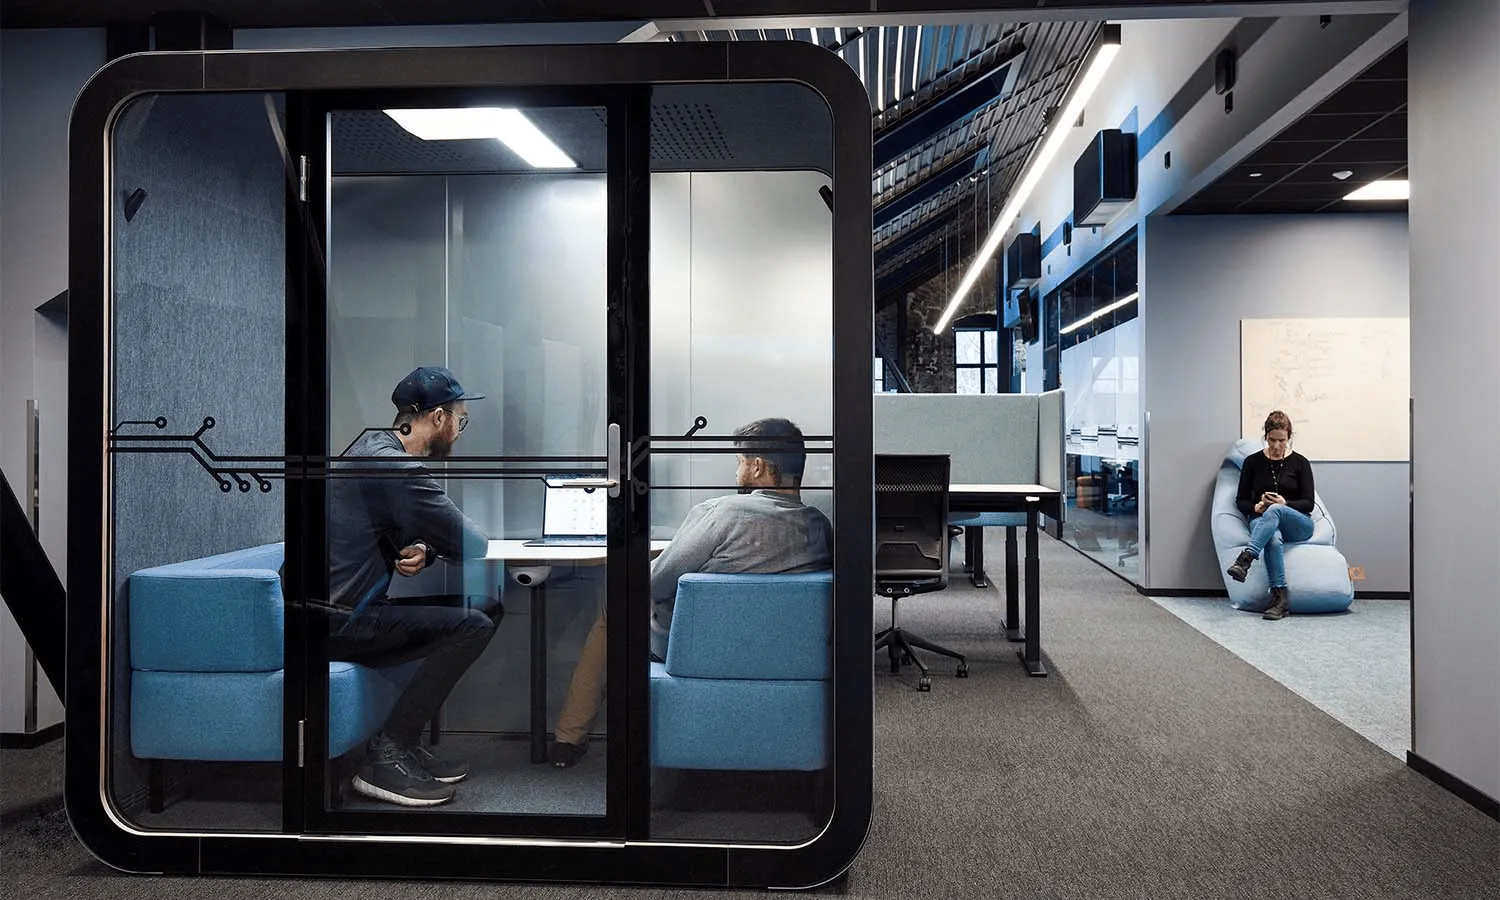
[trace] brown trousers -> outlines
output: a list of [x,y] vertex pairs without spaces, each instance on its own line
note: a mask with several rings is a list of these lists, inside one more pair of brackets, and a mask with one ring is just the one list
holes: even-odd
[[602,704],[606,679],[607,641],[607,626],[605,612],[602,606],[587,636],[571,679],[567,693],[554,730],[555,740],[575,745],[584,743]]

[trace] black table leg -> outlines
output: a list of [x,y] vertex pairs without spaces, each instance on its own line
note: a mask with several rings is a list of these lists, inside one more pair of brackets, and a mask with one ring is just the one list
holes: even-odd
[[530,587],[531,646],[530,651],[531,664],[530,671],[530,759],[532,763],[546,762],[547,670],[547,654],[546,603],[545,584]]
[[1015,526],[1006,526],[1006,558],[1005,571],[1006,593],[1006,607],[1005,618],[1002,625],[1010,642],[1019,642],[1025,640],[1025,632],[1019,614],[1019,573],[1018,544]]
[[1025,571],[1025,594],[1026,630],[1024,646],[1019,655],[1029,675],[1042,678],[1048,674],[1040,659],[1039,575],[1038,504],[1035,500],[1027,500],[1027,525]]
[[978,526],[966,526],[964,538],[967,557],[971,567],[971,579],[975,587],[984,588],[988,586],[987,577],[984,568],[984,561],[983,528]]

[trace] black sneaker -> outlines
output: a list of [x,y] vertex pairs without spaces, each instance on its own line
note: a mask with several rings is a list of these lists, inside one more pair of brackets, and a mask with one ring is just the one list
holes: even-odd
[[352,786],[356,792],[371,798],[400,805],[414,807],[435,806],[449,801],[455,796],[455,787],[439,782],[403,748],[382,736],[371,740],[367,748],[367,759],[352,780]]
[[467,776],[470,768],[467,761],[459,758],[446,758],[435,755],[427,748],[419,745],[406,749],[407,760],[424,769],[438,782],[453,784],[464,780]]
[[565,768],[574,766],[586,752],[587,742],[577,744],[558,741],[554,741],[549,748],[548,760],[554,767]]

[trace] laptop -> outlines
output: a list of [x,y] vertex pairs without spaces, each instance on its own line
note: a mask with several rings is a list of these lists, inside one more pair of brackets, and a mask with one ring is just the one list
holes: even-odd
[[567,486],[568,477],[548,477],[544,497],[542,537],[525,542],[525,546],[578,547],[590,547],[603,546],[607,539],[607,491],[601,488],[587,489]]

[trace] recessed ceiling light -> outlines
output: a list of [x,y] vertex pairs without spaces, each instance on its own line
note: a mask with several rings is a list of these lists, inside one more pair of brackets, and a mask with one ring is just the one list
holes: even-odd
[[453,108],[449,109],[389,109],[384,112],[413,135],[424,140],[463,140],[487,138],[498,139],[534,168],[576,168],[576,162],[550,140],[519,110],[504,108]]
[[1263,173],[1259,172],[1251,172],[1248,177],[1253,178],[1261,178]]
[[1349,170],[1341,170],[1332,173],[1332,177],[1341,181],[1346,180],[1353,176],[1353,171]]
[[1409,190],[1409,179],[1390,179],[1375,181],[1367,184],[1346,195],[1344,199],[1349,200],[1408,200],[1410,195]]

